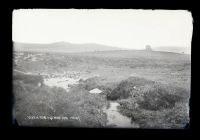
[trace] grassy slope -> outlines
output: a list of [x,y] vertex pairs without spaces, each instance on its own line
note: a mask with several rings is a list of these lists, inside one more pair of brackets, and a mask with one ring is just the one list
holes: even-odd
[[111,52],[99,52],[71,54],[60,54],[62,53],[56,54],[46,54],[40,57],[40,61],[35,62],[25,61],[21,61],[21,65],[20,68],[29,71],[58,71],[57,67],[66,71],[69,70],[86,72],[89,74],[98,74],[108,80],[115,81],[120,81],[127,78],[132,75],[142,77],[153,80],[165,83],[170,83],[177,86],[189,88],[190,82],[190,78],[191,60],[190,55],[186,55],[173,53],[157,52],[133,51],[113,51]]

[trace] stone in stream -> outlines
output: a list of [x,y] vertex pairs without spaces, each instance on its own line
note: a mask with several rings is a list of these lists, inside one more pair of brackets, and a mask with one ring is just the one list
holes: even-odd
[[90,93],[97,94],[101,93],[102,91],[97,88],[94,89],[89,91]]

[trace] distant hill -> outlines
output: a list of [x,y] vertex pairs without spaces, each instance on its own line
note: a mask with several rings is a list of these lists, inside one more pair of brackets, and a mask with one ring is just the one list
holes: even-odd
[[170,52],[178,53],[191,54],[191,49],[187,47],[166,47],[168,46],[164,47],[165,46],[161,47],[156,47],[152,48],[153,51],[157,51]]
[[120,48],[104,45],[92,43],[82,44],[74,44],[66,42],[59,42],[48,44],[34,44],[24,43],[14,42],[13,45],[15,51],[26,51],[43,52],[67,52],[71,53],[80,52],[84,52],[101,51],[119,50],[121,50],[121,48]]

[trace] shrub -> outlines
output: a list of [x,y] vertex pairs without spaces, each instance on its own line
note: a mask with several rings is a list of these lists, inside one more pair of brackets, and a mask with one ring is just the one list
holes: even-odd
[[90,90],[91,90],[98,87],[99,82],[99,78],[97,77],[93,77],[85,80],[80,80],[79,83],[80,81],[80,86],[89,91]]
[[175,103],[181,100],[182,99],[181,96],[175,94],[171,94],[167,88],[163,85],[159,84],[154,84],[153,86],[149,86],[142,91],[143,96],[143,100],[138,103],[141,108],[149,110],[159,110],[165,108],[170,108],[174,107]]
[[164,128],[175,128],[175,129],[179,128],[184,128],[187,123],[189,123],[189,115],[187,111],[187,110],[185,102],[184,104],[180,102],[176,103],[174,107],[172,108],[157,110],[147,110],[139,107],[135,108],[134,106],[135,102],[134,101],[129,99],[128,101],[127,99],[121,102],[119,108],[121,113],[126,116],[130,117],[132,120],[132,122],[139,124],[140,128]]
[[121,113],[126,116],[131,117],[134,122],[139,124],[140,128],[184,128],[187,123],[189,123],[188,103],[189,91],[183,88],[171,86],[172,85],[164,85],[160,83],[156,83],[152,84],[148,84],[144,86],[138,91],[138,95],[135,97],[128,98],[126,99],[122,99],[118,101],[120,104],[119,108]]
[[131,95],[132,91],[136,90],[133,88],[136,87],[138,88],[147,84],[152,84],[155,82],[148,80],[147,80],[143,78],[133,77],[131,77],[119,83],[119,84],[114,90],[113,89],[111,93],[107,95],[107,99],[111,100],[124,99],[129,98]]

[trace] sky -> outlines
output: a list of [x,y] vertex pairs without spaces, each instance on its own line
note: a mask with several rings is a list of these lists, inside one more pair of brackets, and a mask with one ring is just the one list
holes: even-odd
[[144,49],[145,45],[150,45],[154,47],[166,46],[191,47],[191,43],[193,27],[193,21],[192,16],[190,12],[185,10],[147,10],[119,9],[115,10],[111,9],[97,9],[93,10],[81,9],[19,9],[13,11],[12,24],[12,40],[16,42],[31,43],[50,43],[62,41],[73,43],[96,43],[114,46],[127,49]]

